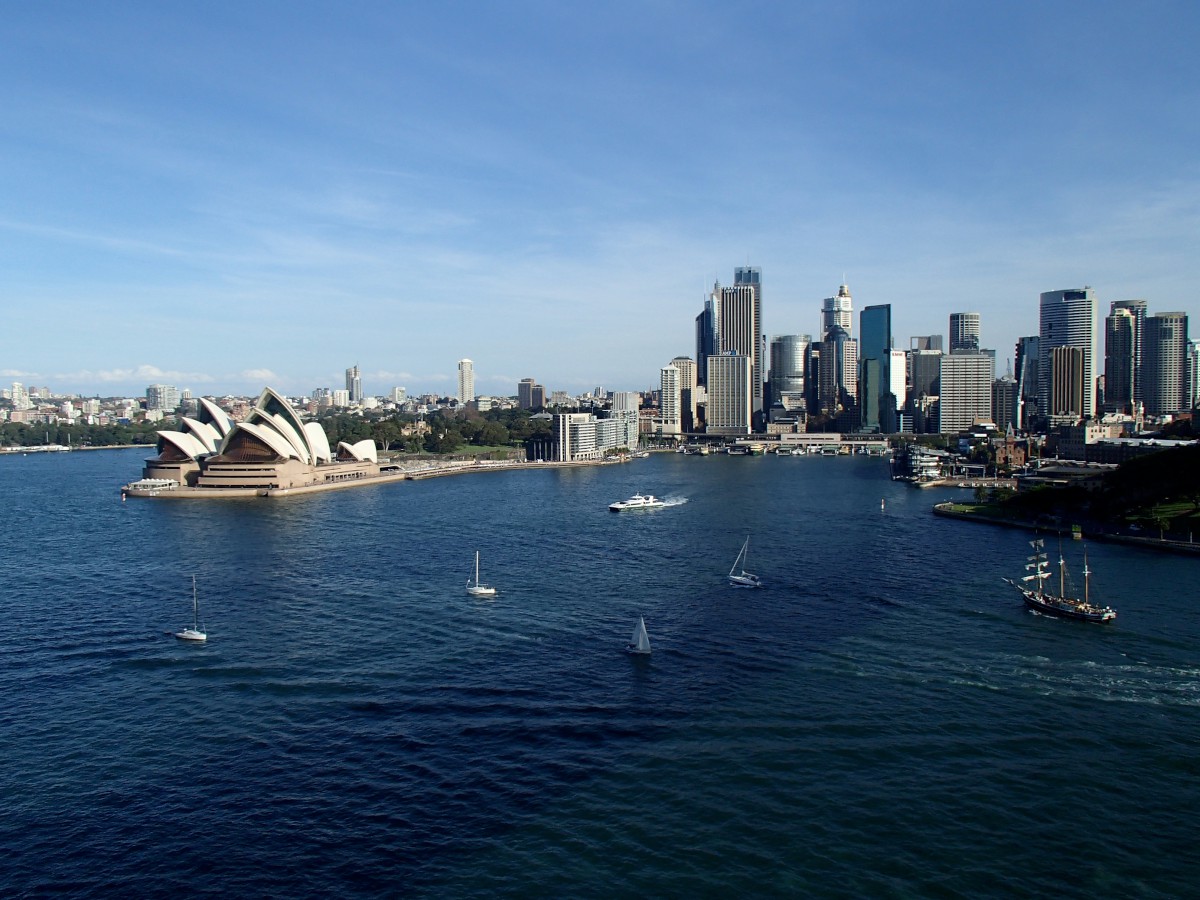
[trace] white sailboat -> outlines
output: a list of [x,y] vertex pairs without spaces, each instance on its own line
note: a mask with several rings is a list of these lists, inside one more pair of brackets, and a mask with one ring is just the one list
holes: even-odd
[[744,567],[747,562],[749,537],[747,537],[727,576],[730,584],[740,587],[756,588],[761,587],[761,579],[756,575],[746,571]]
[[651,647],[644,621],[644,618],[639,616],[639,621],[635,627],[632,634],[631,640],[627,645],[625,649],[627,653],[638,655],[651,655]]
[[480,553],[476,550],[475,561],[474,579],[468,579],[466,589],[468,594],[475,596],[493,596],[496,592],[496,588],[480,582],[479,573],[479,565]]
[[206,633],[201,627],[198,618],[198,603],[195,574],[192,576],[193,596],[193,625],[189,628],[185,628],[178,632],[174,632],[174,636],[182,640],[198,642],[204,642],[207,638]]

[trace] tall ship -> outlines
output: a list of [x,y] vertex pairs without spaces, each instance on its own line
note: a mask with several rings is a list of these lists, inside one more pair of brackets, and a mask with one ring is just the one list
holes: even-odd
[[1045,590],[1045,582],[1053,577],[1043,539],[1039,538],[1029,542],[1034,552],[1028,557],[1025,568],[1030,574],[1021,577],[1020,581],[1008,578],[1003,579],[1020,592],[1026,605],[1036,611],[1051,615],[1093,622],[1107,622],[1116,618],[1116,611],[1107,606],[1101,607],[1090,602],[1090,570],[1088,566],[1085,551],[1083,573],[1084,589],[1082,598],[1070,596],[1069,578],[1065,560],[1060,550],[1058,563],[1059,587],[1058,594]]

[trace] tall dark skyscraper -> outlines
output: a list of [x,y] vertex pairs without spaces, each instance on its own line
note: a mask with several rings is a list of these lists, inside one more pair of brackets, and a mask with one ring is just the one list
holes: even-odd
[[1118,308],[1114,303],[1111,313],[1105,320],[1105,379],[1104,402],[1105,411],[1129,414],[1134,412],[1135,402],[1135,385],[1138,377],[1137,352],[1139,341],[1136,332],[1137,324],[1133,314],[1128,308]]
[[895,431],[895,397],[890,397],[890,352],[893,342],[890,304],[866,306],[860,313],[858,379],[861,426],[864,431]]
[[715,283],[712,291],[705,300],[703,311],[696,318],[696,353],[697,385],[707,385],[708,357],[719,354],[719,344],[718,331],[719,325],[720,285]]

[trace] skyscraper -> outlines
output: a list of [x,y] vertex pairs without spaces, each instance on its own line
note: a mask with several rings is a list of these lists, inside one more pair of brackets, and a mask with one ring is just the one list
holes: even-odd
[[464,358],[458,361],[458,396],[459,403],[464,405],[475,401],[475,390],[473,364],[472,360]]
[[1140,343],[1139,336],[1136,332],[1137,324],[1133,314],[1128,308],[1119,307],[1114,303],[1110,314],[1105,320],[1105,412],[1133,413],[1135,401],[1135,385],[1138,373],[1137,350]]
[[1053,348],[1066,347],[1078,349],[1081,355],[1082,408],[1075,411],[1084,418],[1091,418],[1094,413],[1095,381],[1094,367],[1095,353],[1095,326],[1097,311],[1097,303],[1094,290],[1089,287],[1045,292],[1040,295],[1039,392],[1039,411],[1044,415],[1050,415],[1052,376],[1051,360]]
[[753,412],[751,383],[752,365],[748,356],[729,353],[710,357],[707,414],[707,431],[712,434],[727,435],[741,435],[750,433],[751,421]]
[[695,431],[697,382],[697,363],[687,356],[676,356],[671,363],[679,372],[679,384],[681,400],[681,420],[683,432]]
[[952,354],[960,352],[978,352],[980,348],[980,314],[976,312],[959,312],[949,314],[949,352]]
[[866,306],[860,314],[859,362],[858,398],[861,426],[864,431],[895,431],[896,397],[890,391],[891,384],[890,365],[893,342],[890,304]]
[[1015,348],[1016,355],[1014,376],[1017,383],[1017,404],[1015,425],[1019,429],[1028,431],[1031,427],[1031,419],[1037,415],[1038,409],[1037,401],[1039,386],[1038,370],[1040,355],[1040,338],[1036,336],[1027,336],[1019,338]]
[[718,333],[720,304],[720,283],[715,283],[710,294],[706,297],[703,310],[696,318],[696,348],[697,382],[701,386],[707,384],[707,361],[708,357],[719,353]]
[[821,332],[822,340],[828,340],[827,336],[835,326],[842,328],[849,337],[852,330],[852,298],[847,284],[841,284],[835,297],[827,298],[823,301],[821,325]]
[[660,368],[660,434],[664,437],[678,438],[682,431],[682,401],[679,370],[672,364]]
[[518,384],[518,404],[521,409],[527,410],[533,408],[533,389],[536,385],[534,378],[524,378]]
[[1143,401],[1142,393],[1141,376],[1143,336],[1148,309],[1147,301],[1143,299],[1115,301],[1110,304],[1110,314],[1122,309],[1127,310],[1132,317],[1133,363],[1134,374],[1133,381],[1133,402]]
[[761,316],[761,274],[758,268],[740,267],[735,270],[735,285],[721,289],[718,322],[718,342],[720,355],[731,353],[748,357],[751,364],[751,384],[752,414],[761,412],[763,404],[763,359]]
[[769,343],[770,366],[768,379],[769,389],[767,401],[771,407],[782,406],[790,410],[803,406],[806,388],[805,378],[808,350],[811,343],[810,335],[780,335],[772,336]]
[[992,421],[992,390],[994,363],[991,357],[985,354],[960,352],[940,356],[939,397],[939,432],[943,434],[953,434],[969,429],[976,420]]
[[1188,320],[1185,312],[1166,312],[1146,317],[1142,351],[1143,395],[1146,413],[1152,415],[1167,415],[1191,408],[1187,399],[1187,364]]
[[361,403],[363,398],[360,371],[357,364],[345,370],[345,390],[347,391],[350,404]]
[[1079,347],[1063,346],[1052,347],[1050,353],[1050,390],[1048,414],[1052,417],[1081,418],[1087,393],[1084,372],[1083,352]]

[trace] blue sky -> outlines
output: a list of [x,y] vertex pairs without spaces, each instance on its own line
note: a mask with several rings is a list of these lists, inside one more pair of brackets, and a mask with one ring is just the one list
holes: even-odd
[[139,394],[159,380],[202,393],[255,393],[267,384],[293,394],[341,384],[345,367],[359,364],[367,393],[453,391],[457,359],[473,358],[480,393],[510,394],[527,375],[554,389],[655,387],[659,366],[694,351],[693,320],[714,280],[730,283],[735,265],[761,266],[767,333],[816,333],[821,301],[846,277],[856,306],[891,302],[898,346],[914,334],[945,333],[951,311],[976,311],[1002,370],[1018,335],[1036,333],[1038,292],[1091,284],[1102,301],[1145,297],[1153,311],[1200,312],[1200,4],[893,2],[568,4],[518,2],[419,4],[267,2],[6,4],[0,40],[0,378],[88,394]]

